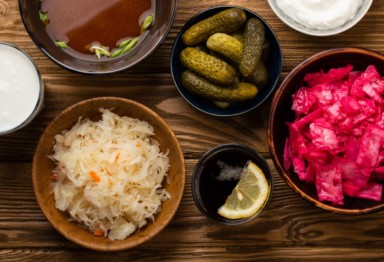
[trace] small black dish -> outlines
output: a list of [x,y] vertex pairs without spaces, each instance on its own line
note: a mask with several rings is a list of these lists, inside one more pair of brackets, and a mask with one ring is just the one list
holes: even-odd
[[[271,96],[278,85],[282,68],[282,52],[277,38],[272,29],[263,18],[251,10],[237,6],[218,6],[203,11],[197,14],[184,24],[177,36],[172,49],[171,58],[171,73],[175,84],[179,92],[188,103],[200,111],[213,116],[226,117],[240,115],[255,109],[263,104]],[[265,65],[269,73],[269,80],[267,86],[263,89],[251,100],[235,103],[227,108],[220,108],[216,106],[210,101],[192,94],[185,89],[181,83],[181,75],[186,69],[181,63],[179,57],[181,52],[186,46],[182,43],[181,38],[182,34],[190,27],[198,22],[214,15],[226,9],[235,7],[244,10],[248,18],[257,18],[265,25],[265,35],[270,43],[270,47],[267,61]]]
[[[196,205],[202,214],[216,222],[227,225],[239,225],[250,221],[260,214],[260,213],[268,203],[272,195],[273,183],[272,174],[269,166],[265,159],[260,154],[250,147],[238,144],[224,144],[213,148],[206,153],[200,158],[193,171],[192,178],[192,194]],[[262,209],[252,217],[241,219],[228,219],[219,215],[217,211],[220,206],[224,204],[225,200],[229,196],[236,185],[238,181],[220,181],[214,178],[220,173],[220,168],[216,162],[220,161],[232,167],[244,167],[249,160],[253,161],[263,172],[265,175],[270,187],[270,194]]]

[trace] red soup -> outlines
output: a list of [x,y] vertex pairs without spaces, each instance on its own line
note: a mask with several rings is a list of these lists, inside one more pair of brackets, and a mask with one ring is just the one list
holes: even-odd
[[[131,50],[136,44],[142,42],[147,33],[142,31],[142,25],[150,16],[154,17],[155,5],[155,0],[80,0],[45,0],[41,2],[40,18],[46,25],[46,31],[59,48],[61,48],[72,55],[81,59],[95,61],[109,59],[123,54]],[[124,48],[130,42],[131,47],[123,52]]]

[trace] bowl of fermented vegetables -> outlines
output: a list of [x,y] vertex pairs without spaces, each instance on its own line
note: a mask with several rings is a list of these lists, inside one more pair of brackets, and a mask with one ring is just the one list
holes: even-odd
[[185,161],[177,138],[166,122],[155,112],[135,101],[116,97],[99,97],[79,102],[64,110],[47,126],[40,139],[35,152],[32,167],[32,182],[37,202],[46,218],[57,231],[69,240],[83,247],[94,250],[110,252],[132,249],[149,241],[166,228],[176,213],[183,195],[185,182]]
[[162,43],[170,30],[175,15],[176,5],[176,0],[165,1],[159,0],[115,0],[111,1],[95,0],[85,0],[81,1],[73,0],[67,0],[63,6],[63,1],[55,0],[43,0],[37,1],[19,0],[19,9],[22,20],[29,35],[40,50],[55,63],[64,68],[75,72],[87,74],[105,74],[117,72],[131,68],[150,56]]
[[287,75],[272,99],[268,128],[268,142],[271,155],[277,170],[286,183],[302,197],[314,205],[324,210],[340,214],[355,215],[370,213],[384,209],[384,99],[384,56],[377,52],[360,48],[335,48],[316,53],[298,65]]
[[282,66],[282,53],[277,38],[269,25],[259,15],[252,11],[238,6],[218,6],[200,12],[186,22],[180,31],[174,43],[171,56],[171,71],[174,82],[181,95],[190,105],[203,112],[211,115],[225,117],[239,115],[250,111],[262,105],[271,95],[278,84]]

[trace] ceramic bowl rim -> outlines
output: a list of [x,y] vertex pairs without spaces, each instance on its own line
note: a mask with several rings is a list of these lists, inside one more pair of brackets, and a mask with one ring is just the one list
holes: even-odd
[[348,21],[343,25],[339,27],[331,29],[325,30],[319,30],[308,28],[301,24],[295,21],[282,12],[276,5],[275,0],[268,0],[268,4],[276,16],[283,22],[291,28],[297,31],[307,35],[320,37],[324,37],[339,34],[346,31],[350,29],[360,22],[366,14],[370,8],[374,0],[363,0],[362,6],[358,10],[356,14],[352,19]]

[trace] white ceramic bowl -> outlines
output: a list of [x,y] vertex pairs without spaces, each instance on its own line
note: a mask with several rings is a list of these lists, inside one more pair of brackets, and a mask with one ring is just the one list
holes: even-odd
[[361,5],[353,19],[350,20],[344,24],[342,26],[327,30],[318,30],[309,28],[297,22],[291,18],[281,10],[277,6],[276,0],[268,0],[269,5],[275,14],[286,24],[293,29],[300,32],[308,35],[317,36],[328,36],[338,34],[347,30],[351,28],[361,20],[365,15],[373,2],[373,0],[363,0],[362,5]]

